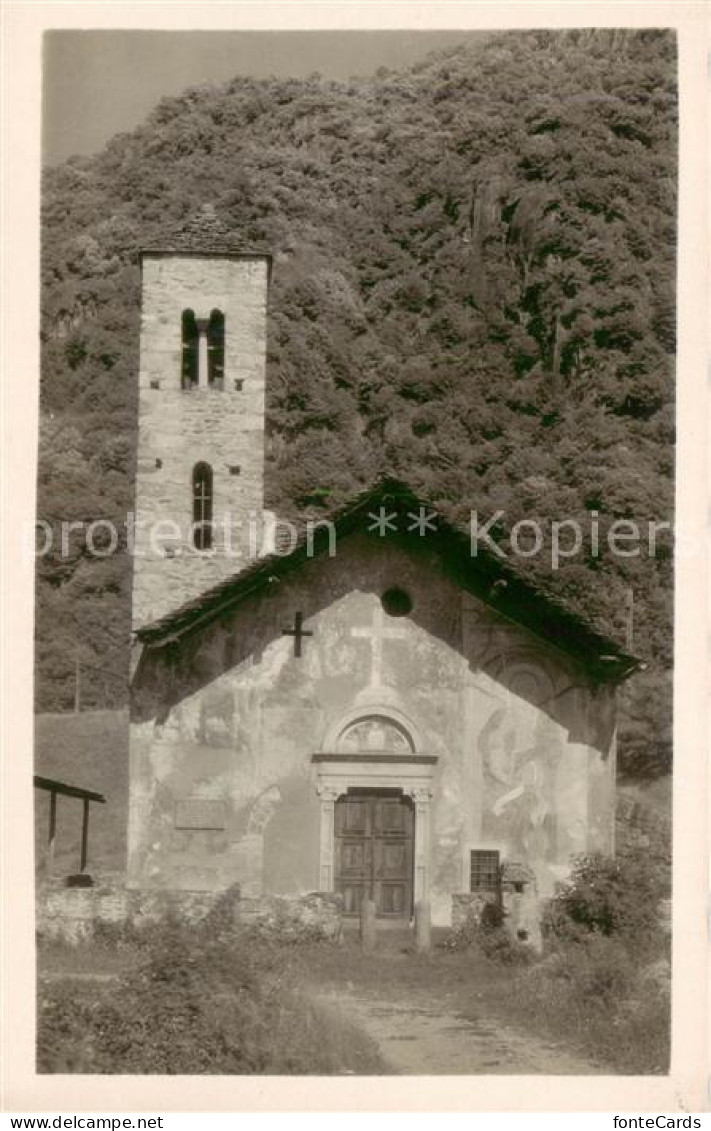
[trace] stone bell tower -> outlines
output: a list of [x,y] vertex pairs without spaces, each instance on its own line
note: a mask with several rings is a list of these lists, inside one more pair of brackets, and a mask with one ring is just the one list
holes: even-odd
[[267,255],[236,249],[234,236],[207,206],[161,246],[143,250],[139,388],[139,421],[134,535],[133,628],[157,619],[248,565],[262,550],[266,336],[267,294],[271,262]]

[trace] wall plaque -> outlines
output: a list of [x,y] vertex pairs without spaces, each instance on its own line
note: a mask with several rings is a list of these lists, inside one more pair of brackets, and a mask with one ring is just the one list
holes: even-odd
[[226,826],[226,806],[224,801],[197,798],[177,801],[175,808],[175,825],[176,829],[199,830],[223,830]]

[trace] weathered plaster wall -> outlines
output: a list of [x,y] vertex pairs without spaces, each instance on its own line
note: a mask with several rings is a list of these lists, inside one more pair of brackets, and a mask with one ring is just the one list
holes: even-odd
[[[248,561],[250,550],[249,514],[254,514],[252,541],[259,550],[262,536],[259,526],[263,507],[264,412],[268,262],[262,257],[166,256],[144,256],[139,386],[139,432],[137,466],[133,609],[134,626],[155,619],[237,571]],[[224,388],[181,389],[181,316],[184,309],[192,309],[198,318],[207,318],[214,308],[225,314]],[[213,468],[215,539],[212,554],[199,553],[192,545],[192,468],[201,460]],[[225,513],[244,521],[244,530],[235,527],[228,545],[221,528]],[[168,519],[178,524],[182,536],[177,539]]]
[[[543,897],[565,873],[571,852],[611,848],[614,735],[613,700],[609,691],[595,692],[559,655],[463,592],[445,575],[435,554],[355,535],[340,543],[336,557],[315,559],[261,597],[251,597],[204,632],[167,649],[145,654],[134,685],[132,712],[129,882],[137,887],[222,888],[239,881],[245,895],[319,890],[319,764],[312,764],[311,755],[338,744],[339,729],[356,716],[391,713],[416,736],[417,753],[438,758],[433,769],[429,877],[434,922],[449,923],[452,893],[467,891],[471,848],[498,848],[505,859],[530,863]],[[210,831],[176,828],[176,805],[204,800],[220,827]],[[380,594],[392,585],[405,588],[414,602],[410,616],[393,618],[383,615]],[[304,641],[302,658],[295,658],[293,638],[281,635],[299,610],[313,636]]]

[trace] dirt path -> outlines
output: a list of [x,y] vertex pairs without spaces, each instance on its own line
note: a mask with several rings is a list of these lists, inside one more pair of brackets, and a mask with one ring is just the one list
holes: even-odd
[[604,1073],[604,1069],[570,1052],[561,1045],[516,1031],[485,1016],[475,1019],[466,1018],[446,1004],[433,999],[408,1001],[366,997],[350,992],[332,990],[319,995],[326,1003],[336,1006],[375,1041],[393,1074],[455,1075],[462,1074],[518,1074],[587,1075]]

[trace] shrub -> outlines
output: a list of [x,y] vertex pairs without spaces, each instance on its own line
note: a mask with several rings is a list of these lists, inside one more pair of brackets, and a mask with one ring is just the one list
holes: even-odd
[[547,1031],[557,1038],[568,1037],[590,1056],[618,1073],[646,1074],[665,1072],[668,1065],[670,1025],[669,991],[670,983],[668,964],[664,958],[644,967],[622,940],[588,933],[584,942],[562,942],[541,961],[515,979],[509,991],[519,1019],[528,1020],[537,1032]]
[[540,965],[544,975],[559,982],[567,982],[581,999],[588,999],[604,1006],[628,993],[636,975],[635,964],[627,949],[621,942],[602,936],[589,935],[582,946],[565,946],[552,952]]
[[510,965],[530,963],[533,957],[531,950],[512,938],[503,926],[504,920],[503,909],[499,903],[486,903],[478,916],[474,913],[470,913],[459,926],[450,933],[441,945],[446,949],[454,951],[461,951],[474,948],[480,951],[489,959],[500,964]]
[[530,948],[518,941],[513,939],[503,926],[483,928],[480,933],[480,947],[486,957],[492,961],[505,965],[527,965],[533,961],[534,955]]
[[510,991],[520,1015],[557,1036],[570,1035],[592,1057],[612,1066],[617,1073],[654,1073],[667,1071],[670,1027],[668,940],[660,926],[659,905],[668,892],[668,880],[662,869],[639,855],[620,861],[598,856],[578,857],[569,881],[549,904],[543,923],[548,952],[543,960],[517,978]]
[[663,871],[638,855],[620,860],[594,854],[576,858],[570,880],[563,886],[550,903],[544,918],[544,934],[579,942],[591,933],[633,940],[637,946],[652,939],[659,931],[659,904],[668,892],[668,884]]

